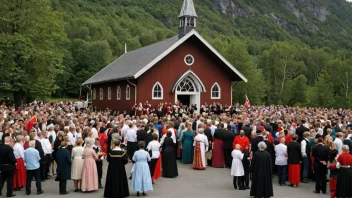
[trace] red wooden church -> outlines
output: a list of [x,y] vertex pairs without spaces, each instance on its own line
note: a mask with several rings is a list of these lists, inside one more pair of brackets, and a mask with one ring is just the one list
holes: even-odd
[[92,91],[92,106],[102,109],[108,108],[119,111],[130,111],[135,104],[144,103],[147,101],[154,107],[162,102],[174,103],[178,100],[184,104],[196,104],[198,108],[205,103],[219,102],[222,104],[231,104],[232,100],[232,81],[248,81],[245,77],[207,42],[195,29],[197,17],[192,0],[184,0],[182,8],[179,16],[180,22],[178,35],[168,39],[124,54],[83,83],[83,85],[89,86]]

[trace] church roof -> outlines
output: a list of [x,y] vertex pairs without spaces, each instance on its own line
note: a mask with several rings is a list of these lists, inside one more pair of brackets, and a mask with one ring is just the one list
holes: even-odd
[[178,40],[180,39],[176,36],[165,40],[145,47],[128,52],[124,54],[104,68],[89,79],[83,83],[83,85],[100,83],[110,81],[123,79],[128,78],[134,78],[134,75],[157,57],[169,48]]
[[247,79],[233,66],[218,52],[196,31],[192,30],[184,36],[180,38],[177,36],[168,39],[145,47],[132,51],[128,52],[124,54],[87,80],[83,85],[88,85],[120,80],[125,79],[136,79],[179,46],[192,36],[196,37],[214,54],[237,76],[243,81],[247,82]]
[[181,11],[179,15],[179,17],[188,16],[198,17],[197,16],[194,6],[193,1],[194,0],[184,0]]

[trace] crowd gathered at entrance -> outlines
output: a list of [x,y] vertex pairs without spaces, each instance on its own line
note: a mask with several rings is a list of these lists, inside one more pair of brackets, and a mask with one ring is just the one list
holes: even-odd
[[[211,167],[229,169],[229,175],[233,176],[233,190],[248,190],[251,197],[274,197],[272,175],[278,176],[278,186],[289,185],[298,189],[300,183],[316,182],[312,193],[330,193],[331,197],[346,198],[352,197],[352,111],[344,109],[311,108],[280,106],[253,106],[249,108],[241,105],[204,104],[200,107],[193,105],[188,106],[180,104],[162,103],[153,109],[147,102],[139,108],[134,107],[130,113],[119,114],[109,109],[103,110],[79,108],[76,102],[45,103],[36,101],[17,109],[3,104],[0,108],[0,191],[7,181],[7,197],[15,196],[14,191],[21,191],[23,187],[27,196],[32,193],[31,182],[35,181],[37,194],[45,193],[40,184],[52,178],[59,182],[59,193],[63,195],[70,193],[66,190],[68,180],[73,180],[74,192],[89,192],[104,189],[104,198],[129,197],[131,188],[139,196],[146,196],[147,191],[153,190],[153,185],[159,177],[174,178],[178,176],[177,159],[198,171]],[[108,163],[104,186],[102,182],[104,161]],[[126,172],[125,164],[133,163],[131,172]],[[131,179],[131,186],[128,185],[128,178]]]

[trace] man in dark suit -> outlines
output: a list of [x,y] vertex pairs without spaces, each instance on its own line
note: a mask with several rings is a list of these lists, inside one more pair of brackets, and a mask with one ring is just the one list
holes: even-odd
[[71,179],[71,163],[72,165],[71,157],[69,152],[66,148],[67,144],[67,142],[63,141],[61,142],[61,146],[58,150],[56,155],[57,167],[57,174],[56,181],[59,181],[59,190],[61,195],[69,194],[66,189],[67,184],[67,180]]
[[228,125],[228,130],[224,130],[222,136],[224,152],[224,156],[225,164],[227,168],[231,168],[232,162],[232,158],[231,153],[233,149],[233,145],[234,135],[231,129],[231,125]]
[[[204,130],[204,135],[206,135],[208,139],[208,145],[209,143],[208,151],[211,151],[212,149],[212,138],[213,140],[210,127],[211,125],[211,121],[209,122],[207,122],[207,124]],[[207,162],[208,165],[212,164],[212,163],[211,159],[208,159]]]
[[315,176],[316,176],[315,180],[316,182],[315,189],[314,193],[320,193],[321,190],[325,195],[326,191],[326,179],[327,169],[326,165],[328,161],[329,152],[329,148],[323,145],[323,140],[322,138],[318,138],[318,144],[312,147],[312,154],[314,158],[314,164]]
[[0,196],[2,196],[1,192],[4,185],[5,179],[7,182],[7,192],[6,197],[12,197],[16,196],[13,192],[12,186],[13,184],[14,174],[16,162],[16,159],[14,155],[13,150],[9,145],[3,144],[3,140],[0,140],[0,169],[1,173],[0,180]]
[[296,130],[296,135],[298,135],[298,139],[297,142],[302,143],[300,142],[304,139],[303,134],[303,133],[307,131],[309,132],[309,129],[303,126],[303,125],[305,122],[305,120],[301,120],[300,122],[299,120],[299,125]]

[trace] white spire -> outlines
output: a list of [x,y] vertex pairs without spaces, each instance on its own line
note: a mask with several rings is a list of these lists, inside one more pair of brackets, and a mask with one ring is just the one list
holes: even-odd
[[185,16],[197,17],[197,15],[194,7],[193,0],[184,0],[181,11],[179,17],[179,18]]
[[125,43],[125,53],[127,53],[127,43]]

